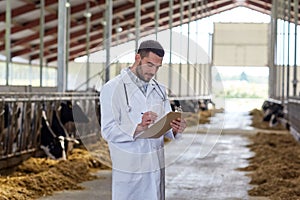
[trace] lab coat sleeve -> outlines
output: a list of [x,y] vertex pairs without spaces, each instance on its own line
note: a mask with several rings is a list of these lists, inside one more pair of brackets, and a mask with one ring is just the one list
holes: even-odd
[[101,132],[102,136],[106,141],[115,143],[133,141],[134,139],[134,133],[137,125],[132,122],[129,118],[124,110],[121,106],[119,95],[116,95],[117,86],[112,86],[111,83],[103,86],[100,96],[101,114]]

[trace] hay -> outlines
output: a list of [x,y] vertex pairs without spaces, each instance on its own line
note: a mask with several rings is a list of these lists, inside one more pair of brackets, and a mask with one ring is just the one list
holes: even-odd
[[210,123],[210,118],[216,114],[224,111],[223,109],[210,109],[208,110],[200,111],[197,113],[190,113],[188,117],[185,118],[188,127],[195,126],[199,124],[205,124]]
[[85,145],[85,146],[89,151],[93,157],[96,157],[103,166],[105,168],[112,168],[112,162],[110,156],[109,148],[107,142],[101,137],[100,137],[96,139],[97,141],[86,142]]
[[246,167],[238,170],[248,171],[250,172],[251,182],[255,187],[248,191],[249,195],[254,196],[265,196],[271,199],[299,199],[300,193],[300,144],[295,140],[291,134],[287,133],[283,134],[267,133],[259,133],[254,136],[250,137],[253,143],[247,146],[255,153],[255,156],[249,159],[250,165]]
[[68,159],[69,160],[52,160],[44,158],[31,158],[18,166],[15,172],[8,176],[0,176],[0,200],[9,199],[16,199],[21,200],[38,198],[42,196],[53,194],[54,191],[79,189],[83,189],[78,183],[98,178],[90,173],[94,169],[107,169],[107,167],[94,157],[87,151],[83,149],[74,149]]
[[254,109],[249,112],[249,113],[252,117],[252,122],[251,126],[252,126],[259,129],[276,130],[286,130],[285,126],[279,123],[272,127],[269,126],[269,122],[267,122],[263,121],[263,117],[264,115],[262,110],[256,109]]
[[[93,141],[89,143],[86,147],[89,151],[79,148],[75,148],[68,157],[68,160],[53,160],[45,158],[31,158],[19,165],[15,171],[15,172],[7,176],[0,176],[0,200],[13,199],[21,200],[34,199],[47,195],[51,195],[56,191],[66,190],[83,189],[78,183],[94,179],[98,177],[93,176],[91,172],[101,169],[110,169],[112,164],[111,163],[108,146],[106,142],[101,138],[97,138],[97,142]],[[187,124],[190,126],[197,125],[200,123],[208,123],[211,116],[213,116],[216,111],[209,110],[207,111],[202,111],[198,113],[192,113],[187,120]],[[165,142],[170,141],[166,139]]]

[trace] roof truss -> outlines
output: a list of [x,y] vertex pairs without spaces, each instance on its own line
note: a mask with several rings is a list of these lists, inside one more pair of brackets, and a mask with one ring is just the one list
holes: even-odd
[[[39,59],[39,50],[40,4],[40,0],[13,0],[12,3],[11,45],[11,57],[21,57],[30,60],[35,60]],[[189,19],[189,11],[191,15],[191,21],[207,17],[239,6],[244,6],[251,9],[267,14],[271,13],[272,0],[247,0],[243,1],[237,0],[184,0],[184,8],[183,23],[188,23]],[[71,5],[69,55],[70,60],[86,54],[86,18],[84,15],[86,12],[86,2],[73,0],[70,0]],[[124,0],[122,1],[113,1],[112,45],[130,40],[128,33],[134,34],[135,28],[135,6],[133,0]],[[46,64],[57,60],[57,31],[58,16],[57,12],[58,6],[58,0],[45,0],[45,13],[44,46],[43,59]],[[100,50],[102,47],[104,27],[103,25],[104,19],[105,0],[89,0],[89,10],[92,14],[91,19],[91,26],[89,31],[90,39],[90,53]],[[154,28],[148,27],[155,27],[155,1],[151,0],[141,0],[141,36],[154,32]],[[169,0],[160,0],[159,19],[159,30],[169,29]],[[5,9],[5,1],[0,1],[0,7],[3,7],[0,11],[0,54],[5,54]],[[180,26],[180,0],[173,0],[173,26]],[[116,30],[118,23],[123,31],[119,33]],[[189,4],[191,4],[191,10],[189,10]],[[116,40],[118,33],[119,41]]]

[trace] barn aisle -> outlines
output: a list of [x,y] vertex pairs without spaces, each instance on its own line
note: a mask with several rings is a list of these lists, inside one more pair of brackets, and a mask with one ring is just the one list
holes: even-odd
[[[243,172],[235,170],[238,168],[247,166],[246,158],[251,157],[252,153],[244,146],[248,144],[247,139],[241,136],[235,135],[221,135],[216,142],[214,136],[206,135],[200,135],[195,138],[193,134],[188,134],[183,137],[185,138],[181,143],[193,140],[193,141],[185,152],[166,169],[167,178],[166,181],[166,195],[167,199],[174,199],[178,200],[189,199],[218,199],[222,200],[227,199],[248,199],[247,191],[251,187],[247,184],[250,180]],[[180,142],[169,149],[169,153],[175,153],[178,146],[182,147]],[[203,152],[203,149],[212,149],[206,154],[201,155],[201,149]]]
[[[256,131],[248,126],[250,122],[249,116],[243,112],[227,112],[218,114],[213,118],[210,125],[195,127],[186,131],[180,140],[170,142],[166,144],[165,154],[166,156],[166,199],[173,200],[198,199],[200,200],[249,199],[267,199],[265,198],[252,198],[248,196],[247,191],[252,187],[248,184],[250,179],[245,172],[236,170],[248,165],[247,159],[253,155],[246,146],[250,141],[245,137],[249,134],[254,134]],[[56,193],[54,196],[41,198],[43,200],[71,200],[81,199],[110,199],[111,182],[110,171],[98,171],[99,179],[90,182],[86,182],[82,184],[86,189],[82,191],[67,191]]]
[[[187,130],[191,133],[185,133],[180,141],[173,142],[166,146],[166,158],[168,166],[166,169],[166,198],[178,200],[189,199],[210,199],[214,200],[235,199],[251,199],[246,192],[252,187],[248,184],[250,179],[245,172],[236,170],[248,165],[247,159],[253,155],[246,146],[250,141],[246,138],[247,135],[257,133],[254,129],[249,126],[251,119],[247,112],[228,111],[230,112],[218,113],[211,120],[211,124],[200,125],[192,130]],[[256,197],[255,199],[265,199]],[[197,135],[193,132],[199,132]]]

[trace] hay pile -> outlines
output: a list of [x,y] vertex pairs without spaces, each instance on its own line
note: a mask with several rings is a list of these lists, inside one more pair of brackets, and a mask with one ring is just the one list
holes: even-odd
[[84,189],[77,183],[90,180],[97,178],[91,174],[91,169],[103,169],[107,167],[94,157],[87,151],[83,149],[74,149],[68,160],[52,160],[44,158],[31,158],[20,165],[13,174],[6,176],[0,176],[0,200],[9,199],[16,199],[21,200],[34,199],[46,195],[50,195],[55,191],[77,189]]
[[[79,183],[97,178],[91,173],[95,170],[111,168],[111,161],[109,155],[108,145],[102,138],[98,138],[97,143],[89,142],[87,146],[89,151],[77,148],[73,149],[72,153],[68,156],[68,160],[53,160],[45,158],[31,158],[19,165],[15,171],[8,176],[0,176],[0,200],[14,199],[19,200],[35,199],[44,196],[53,194],[56,191],[66,190],[83,189],[78,183]],[[207,111],[202,111],[198,113],[191,113],[187,120],[188,125],[191,126],[210,122],[209,118],[215,114],[219,110],[209,110]]]
[[195,126],[199,124],[203,124],[210,123],[210,117],[214,116],[216,113],[220,113],[225,111],[222,109],[210,109],[208,110],[200,111],[197,113],[190,113],[188,117],[185,119],[187,123],[187,126]]
[[99,138],[95,139],[96,141],[97,142],[93,141],[85,143],[85,148],[87,148],[92,156],[96,157],[100,162],[102,164],[106,167],[111,168],[112,168],[112,162],[110,156],[109,148],[107,143],[102,137],[98,137]]
[[269,126],[269,122],[262,121],[264,120],[263,119],[264,114],[262,110],[256,109],[252,109],[249,114],[252,116],[252,122],[251,126],[255,127],[256,128],[262,129],[275,130],[284,130],[286,129],[283,125],[279,123],[276,125],[272,127]]
[[247,146],[255,153],[255,156],[249,159],[250,165],[239,170],[250,171],[251,183],[256,186],[248,192],[250,196],[265,196],[275,200],[277,199],[294,200],[299,199],[300,195],[300,144],[295,140],[291,134],[287,133],[283,134],[263,133],[259,133],[254,136],[250,137],[253,143]]

